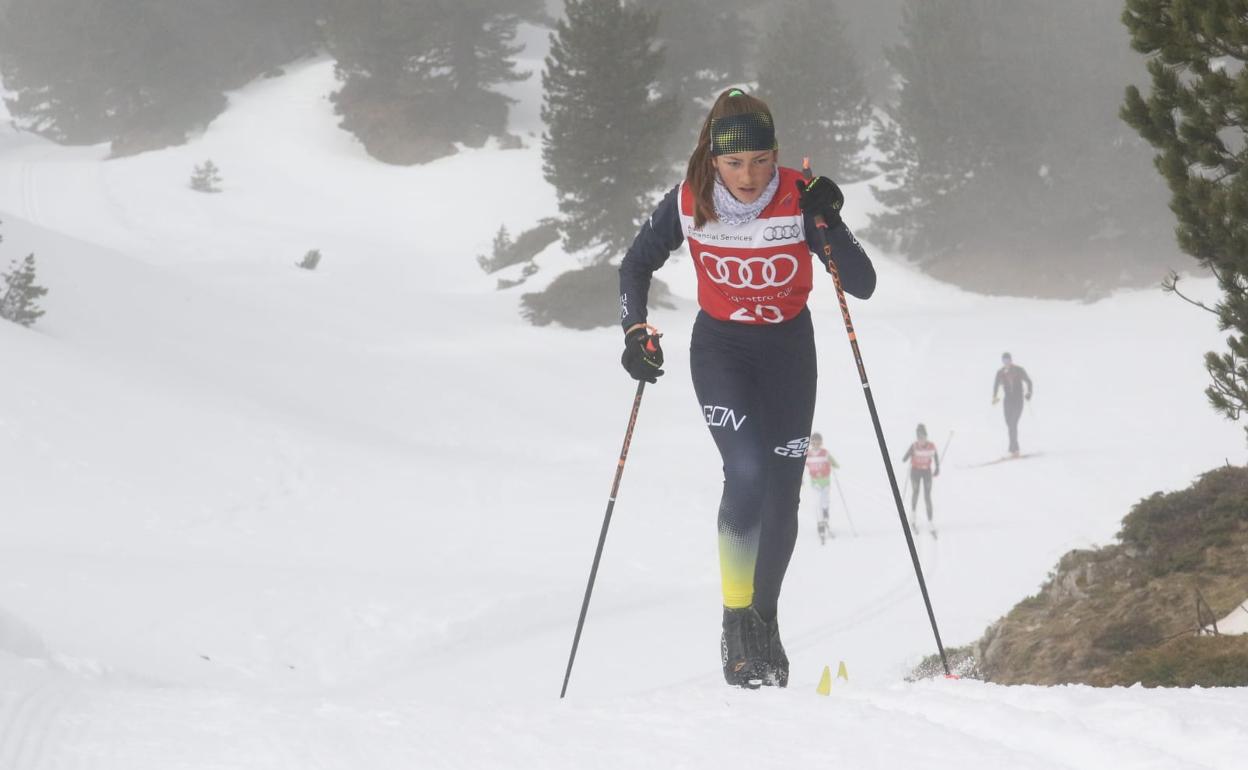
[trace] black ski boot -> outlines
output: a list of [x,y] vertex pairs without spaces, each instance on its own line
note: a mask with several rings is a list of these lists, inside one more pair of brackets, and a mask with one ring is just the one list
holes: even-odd
[[765,621],[768,642],[767,669],[764,679],[764,684],[770,686],[787,687],[789,672],[789,662],[780,638],[777,618],[773,617],[770,621]]
[[765,623],[752,606],[745,608],[724,608],[721,638],[721,659],[725,680],[729,685],[757,690],[763,683],[768,671],[768,631]]

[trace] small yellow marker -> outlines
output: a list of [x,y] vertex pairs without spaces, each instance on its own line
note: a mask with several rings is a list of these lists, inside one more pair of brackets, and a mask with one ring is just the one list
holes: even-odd
[[842,679],[847,682],[849,681],[846,665],[844,661],[840,661],[838,666],[837,677],[838,679]]
[[827,696],[830,694],[831,682],[831,674],[830,667],[825,665],[818,685],[816,689],[816,692],[821,695]]

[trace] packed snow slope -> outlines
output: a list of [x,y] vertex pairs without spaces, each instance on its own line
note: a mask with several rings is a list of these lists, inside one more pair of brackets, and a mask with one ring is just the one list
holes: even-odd
[[[651,314],[666,334],[667,376],[647,390],[567,700],[557,696],[635,385],[618,366],[620,331],[528,327],[518,316],[518,298],[576,263],[555,245],[538,258],[543,270],[523,287],[502,292],[475,264],[501,223],[515,233],[556,212],[554,193],[541,177],[538,79],[517,86],[514,126],[527,148],[470,150],[419,168],[374,163],[331,115],[332,62],[304,62],[232,95],[230,110],[186,146],[113,161],[102,147],[63,148],[7,128],[0,132],[0,263],[35,252],[47,314],[32,330],[0,323],[0,769],[669,767],[1038,768],[1235,768],[1248,753],[1248,696],[1244,692],[1004,688],[968,681],[902,682],[909,667],[935,648],[830,284],[818,284],[813,302],[822,371],[816,424],[839,463],[833,542],[820,547],[808,509],[780,609],[794,676],[788,691],[741,692],[723,686],[718,665],[719,589],[714,529],[721,469],[689,382],[686,349],[696,305],[689,258],[678,256],[663,269],[680,307]],[[1243,432],[1206,408],[1201,354],[1222,344],[1211,317],[1157,291],[1126,292],[1093,304],[982,298],[933,282],[899,260],[873,250],[881,280],[875,298],[851,304],[892,458],[900,457],[920,420],[949,455],[934,490],[939,541],[923,531],[917,543],[946,645],[966,643],[1038,585],[1065,550],[1108,542],[1132,502],[1243,455]],[[989,396],[1003,350],[1031,372],[1037,391],[1020,429],[1028,460],[981,466],[1005,453],[1005,423]],[[210,158],[222,169],[224,192],[212,196],[187,189],[191,168]],[[861,228],[873,204],[865,184],[847,189],[849,224]],[[826,699],[813,693],[822,667],[846,661],[849,674]],[[526,67],[539,69],[544,40],[533,31]],[[315,273],[293,267],[312,248],[325,256]],[[1217,296],[1208,280],[1190,281],[1197,296]]]

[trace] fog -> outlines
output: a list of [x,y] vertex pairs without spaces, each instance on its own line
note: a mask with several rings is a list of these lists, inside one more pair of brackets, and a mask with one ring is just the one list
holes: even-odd
[[[729,84],[753,88],[773,106],[785,163],[810,154],[822,171],[845,183],[871,178],[888,206],[861,235],[916,262],[938,278],[987,293],[1094,298],[1121,286],[1153,285],[1169,268],[1190,266],[1175,248],[1165,186],[1152,165],[1152,150],[1117,117],[1126,85],[1147,83],[1143,57],[1129,49],[1120,0],[722,0],[633,0],[622,9],[646,21],[638,28],[661,58],[650,74],[613,62],[587,63],[588,89],[614,94],[631,88],[620,77],[642,77],[645,99],[670,101],[675,120],[650,127],[677,180],[711,98]],[[66,144],[109,144],[115,158],[181,144],[222,114],[228,92],[307,57],[333,57],[341,87],[331,96],[342,123],[381,163],[423,164],[489,141],[519,144],[506,128],[510,104],[498,89],[511,80],[542,75],[516,67],[518,25],[552,26],[566,17],[564,3],[547,0],[422,0],[0,0],[0,71],[14,125]],[[622,210],[624,222],[642,220],[649,200],[666,188],[650,175],[634,181],[603,177],[584,197]],[[591,147],[602,128],[586,124],[586,138],[550,139],[549,154],[617,152],[625,164],[641,165],[653,146]],[[610,2],[578,2],[588,20]],[[619,258],[619,246],[610,246],[604,258]]]

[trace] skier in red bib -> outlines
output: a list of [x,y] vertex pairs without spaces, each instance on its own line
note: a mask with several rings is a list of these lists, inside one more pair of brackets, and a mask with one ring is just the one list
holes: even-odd
[[736,88],[724,91],[712,106],[688,163],[685,180],[667,194],[642,227],[620,265],[620,296],[625,343],[622,363],[632,377],[654,383],[662,373],[663,351],[647,320],[647,299],[652,274],[686,241],[697,280],[700,309],[690,339],[690,369],[700,409],[723,461],[723,492],[718,512],[719,556],[723,603],[721,659],[725,681],[734,686],[787,685],[788,663],[778,630],[777,609],[781,585],[797,538],[799,498],[815,403],[816,371],[814,336],[807,300],[813,284],[812,251],[822,256],[814,217],[819,216],[828,224],[825,234],[845,292],[864,299],[873,294],[876,278],[871,261],[841,220],[842,193],[833,181],[823,176],[806,181],[800,171],[780,166],[772,114],[766,104]]
[[821,434],[816,432],[811,435],[805,464],[810,487],[816,493],[819,513],[817,521],[817,531],[822,544],[832,535],[829,520],[831,471],[839,466],[826,448],[823,447]]
[[940,474],[940,460],[936,445],[928,439],[926,426],[920,422],[916,429],[916,441],[911,444],[901,461],[910,460],[910,478],[912,489],[910,524],[913,532],[917,534],[918,530],[917,519],[917,503],[921,485],[922,485],[928,524],[934,534],[931,494],[932,478]]

